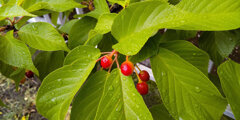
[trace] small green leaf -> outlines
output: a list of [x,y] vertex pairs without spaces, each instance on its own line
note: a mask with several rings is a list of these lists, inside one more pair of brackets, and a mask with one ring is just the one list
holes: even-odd
[[111,31],[111,28],[114,18],[118,15],[114,13],[107,13],[109,14],[104,14],[100,16],[96,25],[94,29],[89,32],[88,39],[84,44],[85,45],[90,45],[94,46],[98,44],[102,39],[103,38],[103,34],[105,34]]
[[164,48],[160,48],[159,53],[155,56],[151,58],[151,64],[154,76],[164,104],[173,118],[178,120],[181,119],[193,119],[200,120],[207,119],[216,120],[220,119],[226,107],[227,103],[226,99],[222,96],[218,90],[204,74],[199,70],[191,64],[186,61],[179,56],[172,52]]
[[70,33],[70,31],[74,25],[79,19],[74,19],[68,22],[62,26],[60,27],[60,31],[64,32],[68,34]]
[[111,30],[112,25],[114,20],[117,15],[118,14],[113,13],[110,13],[106,14],[102,14],[99,18],[95,28],[93,29],[99,33],[104,34],[110,32]]
[[15,39],[13,36],[13,31],[9,31],[5,36],[0,36],[0,50],[1,48],[0,55],[0,60],[1,60],[5,63],[13,66],[21,68],[25,68],[25,69],[33,71],[34,73],[38,75],[38,71],[33,64],[32,60],[31,55],[28,48],[24,43],[19,40]]
[[165,106],[163,105],[165,104],[157,104],[159,105],[155,105],[150,108],[150,111],[154,119],[155,120],[174,120],[168,112]]
[[130,1],[131,0],[107,0],[110,2],[114,4],[116,3],[120,5],[124,8],[129,5]]
[[[148,39],[153,33],[159,29],[165,28],[172,29],[191,30],[214,31],[235,29],[240,27],[240,23],[238,21],[240,17],[240,1],[234,0],[229,0],[226,2],[222,2],[222,0],[215,0],[210,2],[207,0],[195,0],[193,3],[193,0],[182,0],[178,5],[174,6],[164,2],[158,1],[154,1],[140,2],[129,6],[120,13],[115,19],[112,28],[112,32],[113,36],[120,42],[112,47],[123,54],[128,55],[134,55],[139,52]],[[206,4],[209,7],[205,7]]]
[[103,34],[101,34],[94,30],[90,30],[89,35],[88,33],[88,38],[85,42],[84,45],[88,45],[95,46],[102,40],[103,36]]
[[218,89],[223,96],[224,98],[225,96],[225,95],[223,91],[219,77],[217,74],[208,74],[209,78],[212,82]]
[[[108,72],[104,71],[98,71],[91,76],[81,88],[74,100],[73,104],[72,105],[71,116],[71,120],[80,120],[78,119],[85,120],[92,120],[95,118],[98,106],[100,102],[100,100],[103,94],[104,86],[109,75],[110,75]],[[80,108],[82,109],[79,109]]]
[[63,66],[64,58],[64,52],[62,51],[55,51],[51,52],[45,51],[40,53],[36,56],[36,57],[34,61],[34,63],[36,67],[39,71],[39,79],[42,80],[50,73],[55,70]]
[[20,68],[18,69],[11,74],[10,77],[12,79],[15,81],[16,91],[18,91],[19,84],[22,79],[25,79],[25,69]]
[[185,60],[190,63],[194,66],[198,68],[202,72],[206,75],[208,75],[208,69],[209,57],[207,53],[193,45],[193,44],[187,41],[181,40],[174,40],[176,41],[171,41],[164,43],[160,44],[160,48],[161,47],[165,48],[173,52],[178,55]]
[[87,78],[90,73],[94,67],[97,59],[99,58],[101,54],[99,50],[93,47],[87,46],[78,46],[70,52],[68,54],[65,60],[65,65],[49,74],[43,81],[41,86],[38,91],[36,103],[37,107],[37,110],[44,116],[50,120],[64,120],[66,114],[70,104],[75,95]]
[[221,83],[222,87],[223,90],[225,94],[233,112],[235,116],[236,120],[240,120],[240,108],[239,110],[240,102],[240,95],[239,90],[240,92],[240,64],[237,63],[231,60],[228,60],[219,66],[217,71],[220,78]]
[[80,8],[84,7],[84,6],[78,3],[73,0],[24,0],[23,7],[25,9],[29,12],[33,12],[41,9],[46,9],[58,12],[61,12],[69,10],[75,8]]
[[53,23],[56,27],[58,19],[59,15],[59,12],[52,12],[51,15],[51,19],[52,25]]
[[110,12],[107,2],[104,0],[94,0],[94,4],[93,2],[95,8],[94,11],[88,12],[90,13],[85,14],[86,16],[90,16],[97,19],[103,14],[105,14],[110,13]]
[[98,45],[98,47],[101,51],[102,52],[112,51],[112,45],[116,43],[117,43],[117,42],[111,34],[112,33],[106,33],[108,34],[104,34],[103,38]]
[[4,6],[0,7],[0,20],[5,19],[7,17],[13,17],[24,16],[28,16],[35,17],[35,15],[29,13],[19,6],[17,5],[11,5],[5,4],[7,5],[2,5]]
[[221,32],[204,32],[201,36],[199,40],[199,47],[209,53],[209,54],[211,58],[214,62],[217,65],[221,64],[224,58],[229,56],[230,52],[231,54],[234,48],[237,43],[237,36],[231,32],[229,31],[223,31]]
[[225,57],[223,57],[219,54],[217,46],[215,40],[216,40],[214,36],[215,33],[213,32],[204,32],[201,36],[199,40],[199,48],[202,49],[208,53],[211,59],[214,63],[216,65],[217,65],[221,64],[224,58]]
[[151,120],[153,119],[150,113],[141,96],[137,91],[134,84],[132,79],[131,76],[125,76],[121,73],[120,69],[114,69],[111,73],[107,80],[105,85],[104,88],[103,94],[100,101],[95,119],[96,120],[116,119],[131,120],[139,119],[140,120]]
[[0,61],[0,67],[1,65],[0,69],[0,73],[6,77],[8,77],[9,78],[11,73],[14,71],[14,70],[12,66],[4,63],[5,62]]
[[149,39],[142,49],[135,55],[131,57],[130,56],[130,61],[134,63],[137,63],[143,61],[148,58],[149,58],[154,55],[157,54],[159,46],[159,42],[161,38],[162,35],[159,33]]
[[73,26],[69,33],[69,38],[68,45],[70,49],[72,49],[80,45],[82,45],[87,41],[89,36],[88,34],[90,31],[90,30],[94,28],[97,22],[96,19],[89,17],[85,17],[81,19],[76,22]]
[[18,34],[21,40],[25,42],[31,47],[41,50],[47,51],[51,51],[62,50],[69,51],[69,50],[65,43],[64,39],[52,25],[48,23],[44,22],[37,22],[35,23],[31,23],[24,26],[19,30]]

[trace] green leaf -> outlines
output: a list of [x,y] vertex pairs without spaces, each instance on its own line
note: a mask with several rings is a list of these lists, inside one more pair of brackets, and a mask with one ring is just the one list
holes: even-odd
[[33,12],[41,9],[46,9],[58,12],[61,12],[69,10],[77,7],[81,8],[84,7],[84,6],[78,3],[73,0],[24,0],[23,7],[25,9],[29,12]]
[[131,76],[125,76],[121,73],[120,69],[114,69],[111,73],[106,82],[101,100],[100,101],[95,119],[96,120],[117,119],[132,120],[136,119],[143,120],[152,120],[152,117],[140,94],[137,91],[134,84],[132,79]]
[[159,33],[149,39],[142,49],[135,55],[131,57],[130,56],[130,61],[134,63],[137,63],[143,61],[148,58],[149,58],[154,55],[157,54],[159,46],[159,43],[162,35]]
[[93,2],[95,8],[94,11],[88,12],[90,13],[85,14],[86,16],[90,16],[97,19],[103,14],[105,14],[110,13],[110,12],[107,2],[104,0],[94,0],[94,4]]
[[220,65],[225,57],[228,57],[232,52],[235,47],[235,45],[237,45],[238,36],[232,32],[228,31],[223,31],[221,32],[204,32],[201,36],[199,40],[199,47],[207,52],[209,52],[208,53],[213,61],[214,61],[215,65]]
[[4,63],[5,62],[0,61],[0,67],[1,65],[0,69],[0,73],[6,77],[8,77],[9,78],[11,73],[14,71],[14,70],[12,66]]
[[68,22],[62,26],[61,25],[60,31],[64,32],[68,34],[70,33],[70,31],[74,25],[79,19],[74,19]]
[[10,77],[12,79],[15,81],[16,91],[18,91],[19,84],[22,79],[25,79],[25,69],[20,69],[22,68],[18,69],[11,74]]
[[159,105],[154,105],[154,106],[150,108],[150,111],[154,119],[155,120],[174,120],[168,112],[164,105],[162,104],[157,104]]
[[103,38],[98,45],[98,47],[101,51],[102,52],[112,51],[112,45],[116,43],[117,43],[117,42],[111,34],[112,33],[106,33],[108,34],[104,34]]
[[130,1],[131,0],[107,0],[110,2],[114,4],[116,3],[120,5],[124,8],[129,5]]
[[59,15],[59,12],[52,12],[51,15],[51,19],[52,25],[53,23],[56,27],[58,19]]
[[154,76],[162,98],[164,104],[168,110],[171,115],[177,120],[186,119],[194,119],[198,120],[207,119],[215,120],[220,119],[226,107],[227,103],[226,99],[222,97],[219,91],[209,79],[199,70],[191,64],[186,61],[179,56],[172,52],[164,48],[160,48],[159,53],[155,56],[151,58],[151,63]]
[[[103,94],[104,86],[106,82],[109,75],[110,75],[108,72],[104,71],[98,71],[91,76],[81,88],[74,100],[73,104],[72,105],[71,116],[71,120],[80,120],[78,119],[85,120],[92,120],[95,118],[98,106],[100,101]],[[82,109],[79,109],[80,108]]]
[[220,65],[222,62],[224,58],[225,57],[223,57],[219,54],[217,46],[215,40],[216,40],[214,36],[215,36],[215,33],[213,32],[204,32],[201,36],[199,40],[199,48],[202,49],[208,53],[211,59],[214,63],[216,65]]
[[108,14],[104,14],[100,16],[97,23],[95,28],[93,29],[99,33],[104,34],[110,32],[111,30],[112,25],[114,20],[117,15],[118,14],[112,13],[106,13]]
[[103,38],[103,34],[105,34],[111,31],[112,24],[114,19],[117,15],[118,14],[112,13],[107,13],[109,14],[104,14],[100,16],[96,25],[94,29],[89,32],[88,39],[89,40],[85,41],[84,45],[90,45],[94,46],[98,44],[102,39]]
[[19,29],[24,25],[28,23],[26,22],[31,18],[33,17],[24,17],[16,24],[15,25],[16,29],[20,30]]
[[85,81],[90,73],[94,67],[97,59],[99,58],[101,54],[99,50],[93,47],[87,46],[79,46],[74,49],[70,52],[68,54],[66,58],[65,59],[65,65],[62,67],[56,70],[51,73],[44,79],[40,88],[38,91],[36,103],[37,107],[37,110],[44,116],[50,120],[64,120],[66,114],[70,104],[73,98],[79,89]]
[[96,20],[96,19],[89,17],[85,17],[81,19],[75,23],[70,31],[69,35],[69,39],[68,44],[69,48],[72,49],[80,45],[83,45],[88,39],[88,35],[89,37],[88,33],[91,32],[89,31],[95,27],[97,21]]
[[179,40],[174,40],[176,41],[171,41],[164,43],[160,44],[160,48],[161,47],[165,48],[173,52],[178,55],[185,60],[190,63],[197,68],[206,75],[208,75],[208,67],[209,57],[207,53],[193,45],[193,44],[187,41]]
[[209,74],[209,76],[208,74],[209,78],[212,82],[218,89],[223,96],[224,98],[225,96],[225,95],[222,88],[220,80],[217,74]]
[[33,71],[34,73],[38,75],[38,71],[33,64],[32,60],[31,55],[28,48],[24,43],[19,40],[15,39],[13,36],[13,31],[9,31],[11,32],[6,32],[8,33],[4,36],[0,36],[0,50],[1,48],[0,55],[0,60],[1,60],[5,63],[13,66],[21,68],[25,68],[25,69]]
[[218,75],[219,75],[222,87],[223,90],[225,94],[233,112],[236,119],[236,120],[240,120],[240,108],[239,110],[240,102],[240,97],[239,93],[240,89],[240,64],[237,63],[231,60],[229,60],[225,62],[218,67]]
[[89,35],[88,33],[88,38],[85,42],[84,45],[88,45],[95,46],[102,40],[103,36],[103,34],[101,34],[94,30],[90,30]]
[[48,23],[44,22],[34,22],[36,23],[31,23],[24,26],[19,30],[18,34],[21,40],[25,42],[31,47],[41,50],[47,51],[51,51],[62,50],[69,51],[69,50],[65,43],[64,39],[52,25]]
[[39,71],[39,79],[42,80],[50,73],[55,70],[63,66],[64,58],[64,52],[62,51],[56,51],[50,52],[44,51],[46,52],[42,52],[37,55],[34,61],[34,63],[36,67]]
[[238,21],[240,18],[240,1],[236,0],[229,0],[226,2],[219,0],[210,1],[206,0],[183,0],[176,6],[170,5],[166,3],[159,1],[154,1],[140,2],[129,6],[118,15],[115,19],[112,28],[112,33],[115,38],[120,42],[112,47],[123,54],[128,55],[136,55],[143,46],[151,35],[157,30],[163,28],[177,29],[186,30],[200,30],[204,31],[208,30],[226,30],[235,29],[240,27],[240,23]]
[[24,16],[28,16],[35,17],[35,15],[29,13],[19,6],[17,5],[11,5],[5,4],[7,5],[2,5],[4,6],[0,7],[0,20],[5,19],[7,17],[13,17]]

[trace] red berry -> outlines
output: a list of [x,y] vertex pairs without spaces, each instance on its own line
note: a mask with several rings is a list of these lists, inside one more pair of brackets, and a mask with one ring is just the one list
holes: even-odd
[[141,95],[146,95],[148,92],[148,84],[145,82],[140,82],[142,83],[138,83],[136,86],[136,87],[138,91]]
[[101,63],[102,68],[106,69],[110,67],[112,63],[112,58],[110,56],[106,55],[102,57],[101,60],[100,65]]
[[126,61],[122,63],[121,66],[121,70],[122,74],[126,76],[130,76],[133,72],[134,67],[133,63],[129,61]]
[[148,81],[150,77],[148,72],[144,70],[140,72],[139,75],[139,76],[141,80],[146,82],[147,81]]
[[35,75],[34,74],[32,71],[28,71],[25,73],[26,77],[31,78]]

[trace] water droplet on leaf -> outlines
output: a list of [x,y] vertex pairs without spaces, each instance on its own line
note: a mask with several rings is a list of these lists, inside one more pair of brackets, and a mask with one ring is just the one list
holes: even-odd
[[195,87],[195,91],[199,93],[200,92],[201,92],[200,88],[199,87]]

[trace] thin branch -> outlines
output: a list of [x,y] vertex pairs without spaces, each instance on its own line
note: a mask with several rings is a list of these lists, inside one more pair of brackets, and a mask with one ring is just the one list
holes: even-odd
[[7,18],[9,17],[5,18],[11,22],[11,25],[13,25],[13,21],[9,18]]
[[[116,59],[117,68],[120,69],[118,59]],[[118,54],[117,53],[115,57],[118,58]]]
[[108,72],[110,73],[112,67],[117,58],[115,57],[113,61],[112,62],[112,63],[109,68]]
[[23,16],[17,20],[14,24],[18,24],[17,23],[24,18],[24,16]]
[[101,52],[101,54],[110,54],[112,52]]

